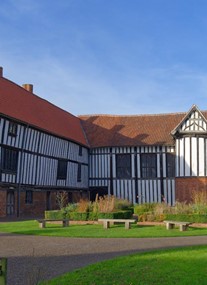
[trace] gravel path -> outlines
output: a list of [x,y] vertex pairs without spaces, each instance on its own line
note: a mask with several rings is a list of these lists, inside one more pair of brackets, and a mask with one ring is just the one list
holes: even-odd
[[0,257],[8,257],[8,274],[7,285],[34,285],[36,279],[48,279],[72,270],[100,261],[133,253],[157,249],[193,245],[198,245],[207,244],[207,236],[197,237],[158,238],[98,238],[75,238],[55,237],[33,236],[17,235],[4,233],[0,233]]

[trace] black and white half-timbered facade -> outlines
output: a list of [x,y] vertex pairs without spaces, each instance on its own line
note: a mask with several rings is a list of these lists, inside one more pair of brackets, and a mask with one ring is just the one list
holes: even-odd
[[91,194],[98,192],[112,194],[118,197],[128,199],[134,203],[165,202],[173,206],[176,200],[190,202],[193,191],[207,191],[207,112],[201,112],[194,104],[188,113],[182,113],[151,115],[125,116],[98,115],[81,117],[83,126],[90,146],[89,165],[89,185]]
[[106,115],[91,115],[76,117],[34,94],[32,85],[26,84],[21,87],[3,77],[3,69],[0,67],[0,217],[25,215],[30,216],[42,215],[45,209],[57,209],[56,199],[57,194],[63,191],[67,193],[68,202],[77,202],[80,198],[95,199],[96,194],[103,195],[107,194],[130,200],[132,203],[164,202],[172,205],[177,201],[191,201],[192,191],[207,191],[207,112],[199,110],[194,104],[188,113],[181,113],[150,115],[120,116]]
[[1,69],[0,86],[0,161],[1,165],[0,170],[0,216],[19,215],[40,215],[47,209],[54,209],[57,207],[56,202],[56,196],[58,192],[66,191],[68,194],[68,201],[77,201],[81,198],[88,197],[88,147],[79,119],[49,103],[33,94],[31,85],[25,85],[23,88],[4,78],[3,78]]

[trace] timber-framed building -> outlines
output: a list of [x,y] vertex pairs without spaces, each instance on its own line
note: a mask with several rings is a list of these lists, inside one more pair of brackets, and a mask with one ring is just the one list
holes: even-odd
[[81,198],[87,198],[93,200],[96,194],[109,194],[129,200],[134,203],[157,202],[164,201],[172,206],[176,200],[183,201],[191,201],[192,191],[207,191],[207,111],[201,111],[195,105],[186,113],[161,114],[157,115],[118,116],[108,115],[89,115],[76,117],[34,94],[32,85],[26,84],[22,87],[3,77],[3,69],[0,67],[0,217],[25,215],[29,216],[42,215],[45,209],[56,209],[56,194],[61,191],[68,192],[68,202],[76,202]]

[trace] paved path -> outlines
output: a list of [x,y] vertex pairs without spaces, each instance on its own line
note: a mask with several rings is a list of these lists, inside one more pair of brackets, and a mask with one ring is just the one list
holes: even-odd
[[36,278],[40,278],[49,279],[60,274],[100,261],[133,253],[157,249],[193,245],[198,245],[207,244],[207,236],[197,237],[158,238],[98,238],[76,238],[54,237],[33,236],[17,235],[4,233],[0,233],[0,257],[8,257],[8,276],[7,285],[33,285]]

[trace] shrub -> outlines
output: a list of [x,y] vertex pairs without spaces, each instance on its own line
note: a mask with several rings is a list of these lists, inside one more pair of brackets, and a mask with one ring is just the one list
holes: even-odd
[[76,211],[77,207],[77,204],[73,203],[69,204],[63,209],[67,212],[72,212]]
[[156,208],[156,203],[143,203],[145,204],[140,204],[135,206],[134,209],[134,214],[141,215],[144,213],[150,213],[154,212],[155,206]]
[[163,215],[167,213],[171,213],[173,211],[172,206],[171,208],[168,204],[163,202],[164,203],[159,203],[155,204],[153,211],[153,213],[157,216]]
[[192,200],[193,204],[200,205],[207,205],[207,195],[206,191],[201,191],[197,190],[195,191],[196,190],[192,191]]
[[80,199],[79,203],[77,203],[77,207],[76,211],[80,213],[86,213],[89,211],[90,205],[89,207],[90,203],[89,201],[84,199]]
[[116,197],[107,195],[103,197],[99,197],[98,201],[94,201],[97,203],[98,207],[98,212],[107,213],[113,212],[115,209],[115,198]]
[[179,214],[192,214],[193,212],[192,204],[188,204],[185,202],[176,202],[174,208],[173,206],[171,212],[169,211],[166,213]]
[[[131,217],[133,213],[133,209],[132,205],[129,201],[122,199],[117,199],[116,197],[109,195],[111,196],[98,197],[98,195],[97,195],[95,200],[93,203],[87,200],[81,199],[79,203],[75,204],[69,204],[65,207],[61,209],[60,213],[57,215],[62,215],[62,218],[67,218],[75,220],[96,220],[101,217],[109,217],[109,216],[113,218],[131,218]],[[110,215],[106,216],[108,215],[106,214],[112,214]]]
[[66,206],[68,199],[68,193],[65,191],[60,191],[56,193],[56,202],[59,208],[60,209],[61,209]]
[[125,199],[117,199],[116,197],[115,202],[115,209],[120,210],[126,210],[131,209],[133,212],[133,207],[132,203]]

